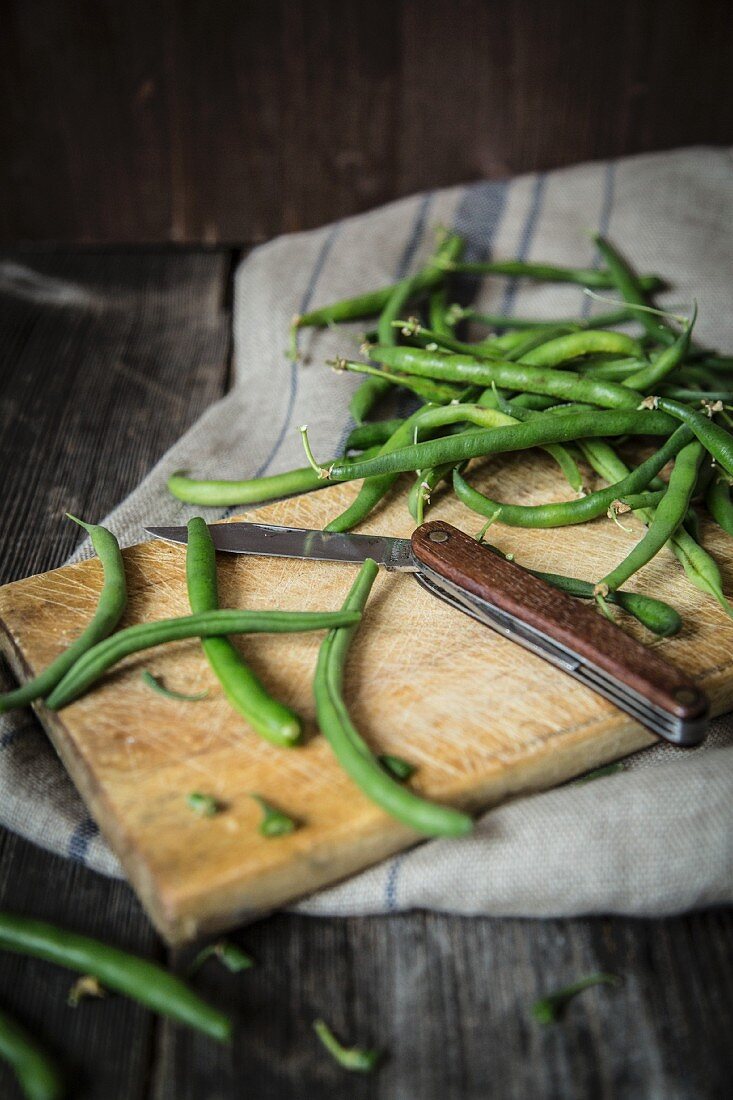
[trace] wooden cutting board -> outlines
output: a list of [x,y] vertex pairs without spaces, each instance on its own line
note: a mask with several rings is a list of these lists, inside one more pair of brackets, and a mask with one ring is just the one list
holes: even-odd
[[[279,750],[260,740],[228,706],[194,639],[131,657],[87,695],[58,714],[35,708],[53,743],[159,931],[174,944],[229,927],[349,875],[415,842],[419,838],[369,803],[340,770],[315,726],[311,681],[321,634],[241,638],[241,650],[274,693],[304,715],[306,742],[295,750]],[[347,694],[354,721],[376,751],[399,754],[419,766],[413,787],[431,798],[478,811],[517,795],[549,787],[652,743],[656,739],[611,705],[556,669],[427,594],[409,575],[380,573],[347,668]],[[10,664],[21,680],[41,669],[81,630],[92,613],[101,583],[101,565],[93,559],[11,584],[0,590],[0,639]],[[733,623],[714,602],[687,585],[671,553],[664,551],[632,586],[671,601],[685,617],[685,630],[675,639],[657,640],[625,616],[623,626],[694,675],[709,694],[716,714],[733,706]],[[257,608],[332,609],[339,608],[355,575],[356,566],[220,555],[222,605]],[[625,554],[642,529],[632,518],[626,531],[605,518],[583,527],[531,532],[495,526],[492,539],[522,564],[595,580]],[[124,551],[131,597],[126,624],[187,613],[184,548],[150,541]],[[551,460],[541,454],[489,461],[475,482],[496,497],[530,504],[569,496]],[[249,512],[246,518],[319,528],[352,498],[356,487],[344,485]],[[258,792],[303,823],[288,837],[266,840],[257,831],[259,812],[250,792]],[[413,526],[401,491],[364,524],[364,530],[408,536]],[[209,689],[209,698],[196,704],[170,701],[147,688],[139,674],[146,667],[171,687],[190,692]],[[480,526],[479,518],[444,493],[429,512],[472,533]],[[703,535],[733,587],[733,541],[710,528]],[[200,818],[187,807],[186,795],[195,789],[215,796],[226,808],[214,818]]]

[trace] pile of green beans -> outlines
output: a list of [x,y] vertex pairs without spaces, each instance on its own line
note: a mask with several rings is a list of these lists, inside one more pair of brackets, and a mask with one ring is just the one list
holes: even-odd
[[[428,264],[395,284],[320,307],[294,320],[293,331],[373,318],[362,362],[345,355],[335,366],[367,377],[350,405],[356,427],[349,433],[343,454],[327,462],[312,464],[284,475],[227,485],[171,478],[170,490],[182,499],[213,503],[248,503],[324,487],[333,482],[364,479],[354,503],[327,524],[325,530],[346,531],[359,526],[397,484],[400,473],[413,473],[407,504],[412,517],[420,524],[437,485],[447,481],[465,506],[495,522],[529,528],[563,526],[632,511],[650,528],[640,547],[595,584],[601,599],[667,547],[676,555],[691,583],[716,599],[726,613],[731,613],[716,563],[701,543],[700,508],[727,534],[733,534],[733,507],[728,479],[733,479],[732,357],[696,345],[692,338],[698,307],[685,320],[657,309],[652,295],[667,285],[657,274],[638,275],[616,246],[599,234],[593,238],[601,263],[596,268],[572,268],[547,262],[500,259],[477,263],[463,261],[464,243],[456,233],[443,233]],[[576,285],[616,293],[605,310],[590,317],[515,317],[451,303],[451,288],[459,275],[462,288],[499,277]],[[534,507],[493,500],[472,486],[474,459],[543,447],[554,457],[578,498]],[[366,420],[380,397],[396,390],[409,393],[425,407],[405,420]],[[662,438],[657,454],[628,470],[608,442],[635,436]],[[586,494],[577,452],[608,485]],[[480,423],[477,407],[500,411],[513,419]],[[717,475],[702,487],[696,471],[709,469],[706,454],[718,467]],[[673,460],[678,472],[667,482],[657,475]],[[452,411],[443,419],[432,416],[435,408]],[[471,326],[485,329],[478,339]]]

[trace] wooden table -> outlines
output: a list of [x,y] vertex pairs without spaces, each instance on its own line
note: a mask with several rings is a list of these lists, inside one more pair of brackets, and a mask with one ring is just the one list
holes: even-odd
[[[258,960],[257,968],[235,977],[212,964],[200,976],[200,988],[239,1018],[236,1040],[229,1050],[162,1021],[121,998],[66,1007],[70,974],[44,963],[1,955],[0,1004],[12,1010],[60,1055],[80,1100],[231,1100],[242,1098],[342,1097],[417,1100],[644,1098],[695,1100],[723,1096],[730,1086],[733,967],[730,912],[713,911],[665,920],[591,918],[572,920],[469,919],[431,913],[325,920],[278,914],[232,937]],[[91,518],[101,517],[136,485],[157,459],[226,387],[229,357],[229,303],[235,251],[176,250],[15,252],[2,258],[20,267],[0,295],[0,466],[2,470],[0,576],[2,582],[60,565],[76,544],[77,532],[60,518],[67,508]],[[167,954],[128,888],[6,833],[0,835],[0,907],[53,920],[179,967],[184,957]],[[374,1078],[348,1078],[321,1050],[311,1032],[311,1021],[322,1013],[342,1036],[387,1048],[392,1055]],[[546,1029],[533,1022],[529,1010],[536,997],[596,968],[622,975],[622,989],[593,991],[574,1003],[562,1025]],[[49,287],[83,285],[88,296],[63,305]],[[0,1096],[15,1097],[6,1069],[0,1066]]]

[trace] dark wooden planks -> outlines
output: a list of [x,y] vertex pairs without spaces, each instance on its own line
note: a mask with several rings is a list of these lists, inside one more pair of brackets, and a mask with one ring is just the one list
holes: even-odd
[[687,144],[733,142],[728,81],[733,33],[733,7],[725,0],[623,0],[606,7],[573,0],[543,4],[530,0],[324,0],[182,1],[155,5],[136,0],[97,3],[9,0],[0,38],[0,190],[0,241],[123,242],[252,242],[333,219],[413,191],[467,180]]
[[7,536],[0,541],[0,581],[5,581],[60,565],[79,540],[78,531],[62,518],[66,510],[95,521],[112,508],[142,479],[158,458],[224,389],[228,355],[228,320],[223,303],[231,259],[229,253],[118,253],[113,256],[92,252],[75,256],[34,253],[0,257],[0,463],[4,471],[3,528]]
[[[92,520],[100,518],[132,490],[162,453],[224,391],[229,357],[229,320],[225,302],[232,257],[227,252],[178,254],[134,253],[69,255],[45,253],[0,255],[0,467],[3,471],[3,492],[0,496],[0,582],[59,566],[79,540],[79,531],[61,517],[67,509]],[[75,1010],[66,1007],[66,996],[74,975],[46,964],[4,954],[0,955],[0,1005],[17,1015],[56,1052],[68,1070],[75,1100],[137,1100],[145,1095],[158,1025],[150,1014],[119,997],[104,1004],[85,1002]],[[0,907],[54,921],[163,960],[163,949],[128,886],[105,879],[0,830]],[[0,1096],[15,1096],[5,1067],[0,1066]]]

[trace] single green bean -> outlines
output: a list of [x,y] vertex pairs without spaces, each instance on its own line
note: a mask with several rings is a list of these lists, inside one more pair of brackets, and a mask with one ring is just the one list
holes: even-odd
[[638,391],[645,393],[651,391],[665,378],[683,362],[689,350],[692,332],[697,312],[695,307],[692,317],[682,333],[655,360],[624,380],[624,384]]
[[655,341],[665,344],[672,344],[677,338],[677,333],[659,316],[646,310],[648,306],[647,295],[655,287],[650,287],[643,279],[635,274],[630,266],[613,245],[600,234],[596,234],[593,238],[599,253],[607,265],[611,285],[615,286],[629,305],[645,307],[635,311],[639,322]]
[[152,690],[170,700],[182,702],[194,702],[201,701],[209,696],[208,690],[190,694],[181,692],[167,687],[160,679],[156,677],[148,670],[143,670],[141,677],[142,681]]
[[403,423],[403,419],[398,418],[394,419],[370,422],[354,427],[347,438],[343,449],[347,452],[353,450],[362,451],[385,443],[399,426]]
[[582,374],[587,377],[622,382],[639,372],[643,364],[637,359],[626,358],[617,360],[598,362],[592,360],[582,366]]
[[104,987],[130,997],[156,1012],[198,1030],[220,1041],[229,1041],[231,1034],[231,1022],[228,1017],[205,1002],[182,981],[156,964],[92,938],[65,930],[49,923],[0,912],[0,949],[39,958],[97,978]]
[[624,559],[599,582],[598,589],[601,595],[621,587],[632,575],[649,562],[661,550],[683,521],[692,497],[699,468],[704,455],[704,449],[698,441],[686,444],[679,453],[672,470],[667,490],[655,510],[652,521],[644,536]]
[[[410,300],[424,288],[422,279],[426,271],[443,269],[435,267],[436,260],[442,258],[449,260],[457,258],[462,251],[464,242],[460,236],[448,234],[440,243],[433,258],[423,271],[403,279],[395,285],[379,316],[377,332],[379,342],[385,344],[396,343],[396,335],[393,324]],[[350,414],[357,423],[362,423],[376,403],[387,394],[393,384],[391,380],[375,375],[364,382],[353,395],[349,405]],[[444,282],[444,275],[438,282]]]
[[481,360],[461,355],[442,355],[418,348],[374,346],[370,350],[370,356],[393,370],[447,382],[487,386],[494,384],[512,389],[551,396],[564,400],[579,401],[609,408],[638,408],[641,396],[627,387],[611,382],[586,378],[574,372],[537,367],[523,363],[497,360]]
[[452,335],[455,322],[451,320],[447,299],[447,288],[444,284],[431,291],[428,302],[428,315],[430,328],[443,335]]
[[615,500],[625,500],[627,495],[643,490],[660,470],[689,443],[691,436],[689,430],[678,429],[661,448],[626,477],[608,487],[589,494],[576,500],[538,505],[513,505],[492,500],[471,487],[456,470],[453,475],[453,485],[458,499],[479,514],[493,517],[497,522],[512,526],[532,528],[551,528],[582,523],[605,514]]
[[526,364],[541,367],[553,367],[582,356],[603,353],[613,354],[644,359],[644,350],[638,342],[626,334],[600,329],[591,329],[573,333],[550,340],[524,355],[520,361]]
[[733,536],[733,503],[731,499],[731,493],[730,484],[726,479],[714,477],[709,484],[705,497],[706,506],[710,514],[720,527],[729,534]]
[[[644,626],[658,636],[669,637],[678,633],[682,625],[682,620],[678,612],[664,601],[638,593],[617,590],[608,594],[607,601],[617,605],[637,619]],[[595,586],[592,582],[588,582],[562,575],[534,570],[529,570],[532,574],[575,597],[585,599],[593,599]]]
[[[167,486],[172,495],[183,502],[208,507],[225,507],[265,502],[318,490],[324,488],[324,482],[311,467],[306,467],[265,477],[240,480],[216,480],[192,479],[181,473],[175,473],[168,479]],[[363,460],[364,454],[376,455],[380,447],[371,447],[358,457]],[[338,461],[352,461],[347,455]]]
[[[229,703],[263,738],[280,747],[291,747],[301,739],[302,721],[293,710],[272,697],[230,640],[224,637],[202,638],[202,648],[212,670],[216,676]],[[215,548],[208,526],[202,518],[194,517],[189,521],[186,560],[187,587],[191,610],[194,615],[216,611],[219,605]]]
[[548,414],[534,421],[445,437],[396,449],[363,462],[336,463],[326,471],[330,480],[338,482],[428,468],[445,463],[456,464],[470,458],[531,448],[558,442],[569,442],[580,439],[626,435],[643,435],[666,436],[672,434],[674,421],[665,415],[647,411],[612,410],[593,413]]
[[54,1061],[27,1031],[6,1013],[0,1010],[0,1057],[12,1067],[22,1091],[27,1100],[60,1100],[66,1091],[59,1071]]
[[196,637],[203,638],[242,633],[291,633],[326,629],[359,621],[353,614],[346,615],[342,612],[302,612],[220,610],[135,625],[120,631],[89,649],[60,682],[46,701],[46,706],[52,710],[58,710],[72,702],[117,662],[132,654],[164,643]]
[[729,476],[733,476],[733,434],[714,422],[711,418],[669,398],[657,397],[648,400],[653,407],[662,411],[689,425],[698,439]]
[[102,526],[90,524],[69,516],[88,533],[103,568],[103,584],[93,618],[79,637],[73,642],[48,666],[41,673],[18,688],[0,696],[0,714],[17,707],[23,706],[48,694],[61,680],[82,654],[111,633],[117,625],[125,610],[127,597],[124,563],[118,542],[114,535]]
[[[617,285],[611,271],[596,269],[570,268],[555,265],[515,260],[477,263],[447,262],[443,265],[448,270],[455,273],[481,276],[488,275],[502,275],[512,277],[524,277],[542,281],[569,283],[597,289],[610,289]],[[639,282],[645,291],[652,291],[664,286],[663,281],[657,275],[645,275],[640,277]]]
[[345,371],[364,374],[369,376],[387,379],[387,387],[394,386],[401,386],[413,392],[424,402],[439,404],[444,404],[457,399],[461,392],[459,387],[444,383],[436,382],[428,378],[400,374],[396,372],[387,371],[356,361],[340,358],[332,364],[337,371]]
[[[425,801],[390,776],[370,751],[351,721],[343,699],[343,680],[345,659],[353,634],[353,629],[335,629],[329,632],[320,648],[313,688],[319,726],[342,767],[363,793],[389,814],[415,831],[432,836],[463,836],[473,828],[471,818],[458,810]],[[366,559],[343,606],[345,612],[362,612],[378,571],[376,562]]]
[[634,312],[624,307],[617,310],[583,319],[567,318],[558,320],[521,318],[499,314],[487,314],[468,307],[453,306],[450,313],[456,323],[465,319],[495,329],[517,330],[553,327],[560,324],[579,329],[610,328],[616,325],[636,320]]
[[[683,527],[679,527],[668,543],[670,548],[682,566],[687,577],[691,584],[716,600],[727,615],[733,617],[733,610],[724,593],[721,572],[715,560]],[[587,459],[599,475],[610,481],[619,480],[628,475],[629,469],[610,446],[601,440],[591,440],[585,439],[578,444]],[[651,524],[653,516],[653,510],[641,512],[645,523]]]

